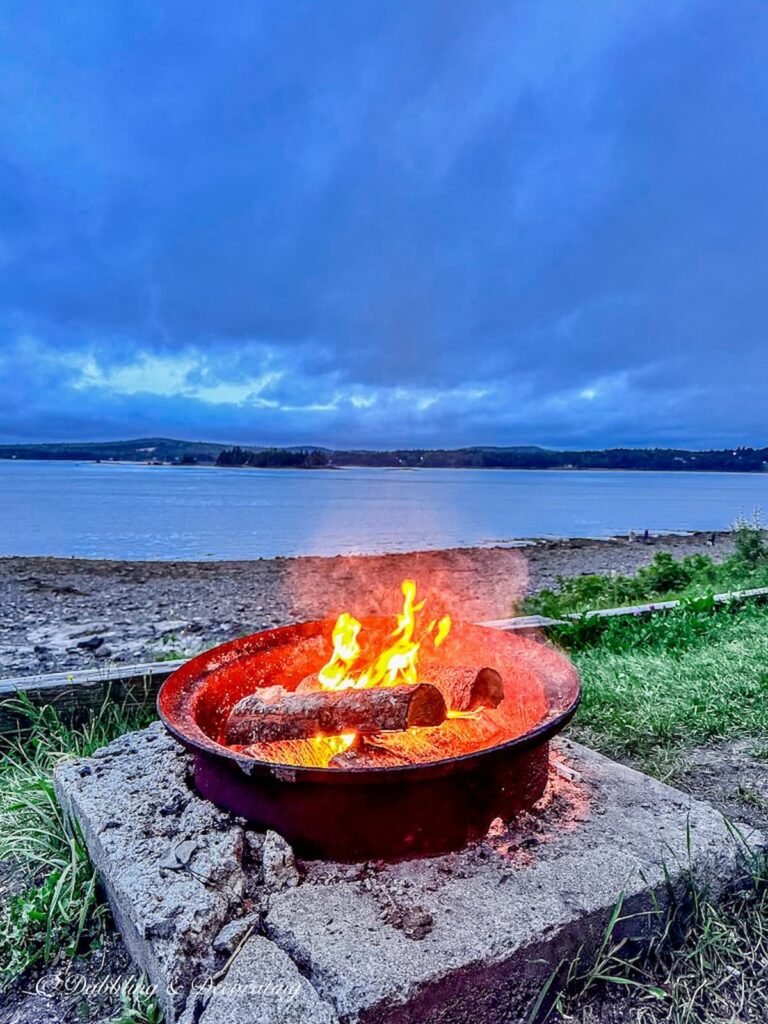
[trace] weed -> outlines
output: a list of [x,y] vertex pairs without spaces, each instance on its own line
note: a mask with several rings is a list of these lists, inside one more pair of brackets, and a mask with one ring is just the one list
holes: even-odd
[[121,1014],[112,1024],[162,1024],[163,1014],[158,1004],[153,991],[142,976],[135,985],[131,986],[122,996]]
[[751,857],[751,874],[744,886],[718,901],[692,883],[685,901],[677,905],[643,956],[629,954],[619,932],[622,919],[621,900],[607,928],[596,960],[584,968],[576,961],[556,1006],[560,1020],[588,1022],[596,1019],[595,1009],[608,996],[617,1001],[610,1019],[647,1024],[714,1024],[718,1022],[763,1020],[768,998],[768,875],[764,858]]

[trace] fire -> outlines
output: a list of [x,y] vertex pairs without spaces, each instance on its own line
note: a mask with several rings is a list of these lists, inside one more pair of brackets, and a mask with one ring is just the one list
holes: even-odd
[[425,601],[416,602],[416,583],[410,579],[402,581],[403,605],[397,616],[397,625],[388,638],[390,642],[380,653],[364,658],[359,640],[362,624],[346,611],[338,617],[332,633],[333,654],[318,676],[321,686],[330,689],[360,688],[414,684],[418,681],[417,665],[420,648],[429,638],[436,648],[443,643],[451,628],[451,619],[447,614],[438,620],[432,620],[419,632],[417,628],[418,613],[423,612]]

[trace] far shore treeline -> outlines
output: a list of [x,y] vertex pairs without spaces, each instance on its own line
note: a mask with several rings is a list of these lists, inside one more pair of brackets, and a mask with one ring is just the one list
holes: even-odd
[[768,448],[741,448],[697,451],[655,448],[617,448],[602,450],[565,451],[532,446],[503,447],[481,446],[452,449],[342,450],[307,445],[290,447],[227,446],[222,444],[161,438],[145,438],[128,441],[0,445],[0,458],[84,461],[124,461],[184,465],[211,464],[228,467],[281,468],[392,467],[421,468],[577,469],[764,472],[768,469]]

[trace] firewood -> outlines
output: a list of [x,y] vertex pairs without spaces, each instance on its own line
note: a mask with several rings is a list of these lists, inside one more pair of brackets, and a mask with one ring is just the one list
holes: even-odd
[[296,687],[294,693],[300,694],[322,691],[326,688],[321,684],[317,672],[303,678]]
[[[429,665],[419,671],[419,683],[428,683],[438,688],[442,694],[449,710],[467,711],[482,707],[493,708],[497,707],[505,697],[504,685],[501,675],[494,669],[486,667],[480,668],[465,666]],[[323,690],[316,673],[303,678],[296,688],[297,693],[309,693]]]
[[370,740],[375,744],[414,763],[426,763],[455,757],[496,745],[508,738],[504,723],[494,711],[480,711],[476,717],[449,719],[437,727],[420,729],[405,733],[384,733],[373,735]]
[[348,749],[336,755],[330,761],[327,767],[349,770],[361,770],[373,768],[387,768],[398,767],[411,763],[410,759],[401,754],[388,750],[379,744],[369,743],[364,737],[359,737],[357,741]]
[[246,745],[233,744],[231,749],[248,757],[268,763],[317,768],[327,767],[338,748],[334,744],[334,738],[326,737],[319,737],[312,739],[302,739],[255,743]]
[[505,697],[503,679],[495,669],[485,667],[478,669],[473,667],[432,665],[419,672],[420,681],[436,686],[442,694],[449,710],[466,711],[473,710],[481,707],[496,708]]
[[445,701],[438,689],[427,684],[361,689],[327,690],[308,693],[291,693],[271,687],[266,700],[257,692],[241,700],[232,710],[226,726],[226,741],[230,744],[243,744],[336,735],[351,732],[363,734],[404,730],[417,726],[434,726],[445,720],[446,712]]

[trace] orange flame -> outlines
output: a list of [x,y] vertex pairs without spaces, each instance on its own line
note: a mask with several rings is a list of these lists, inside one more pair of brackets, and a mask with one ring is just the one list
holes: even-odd
[[418,682],[417,664],[420,647],[427,637],[431,637],[435,648],[441,645],[451,629],[451,619],[447,614],[439,620],[432,620],[416,639],[417,615],[424,608],[424,601],[416,603],[416,585],[413,580],[407,579],[402,582],[403,604],[402,611],[397,614],[397,624],[389,638],[392,642],[377,655],[361,665],[361,648],[358,638],[362,627],[360,622],[347,612],[340,614],[332,633],[333,655],[317,675],[322,686],[329,689],[361,688],[398,685]]

